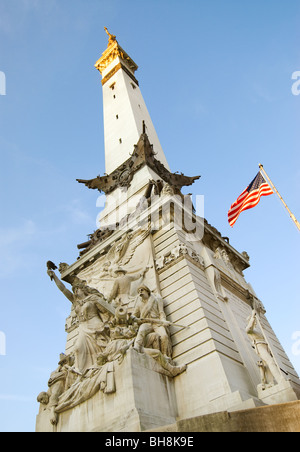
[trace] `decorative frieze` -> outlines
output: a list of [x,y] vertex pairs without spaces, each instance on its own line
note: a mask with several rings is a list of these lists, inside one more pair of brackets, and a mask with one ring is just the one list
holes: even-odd
[[184,257],[190,260],[199,266],[204,271],[204,260],[196,251],[188,249],[187,245],[181,243],[175,246],[172,250],[162,255],[156,259],[155,263],[157,272],[160,272],[166,267],[175,263],[180,259]]

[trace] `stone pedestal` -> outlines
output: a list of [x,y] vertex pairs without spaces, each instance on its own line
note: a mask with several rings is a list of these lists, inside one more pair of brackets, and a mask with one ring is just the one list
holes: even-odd
[[257,433],[261,432],[270,433],[277,433],[300,432],[300,400],[294,402],[290,402],[260,407],[232,412],[225,411],[209,414],[187,419],[179,420],[175,424],[163,426],[158,430],[153,428],[150,432],[162,432],[166,434],[184,432],[184,433],[197,432],[225,432],[229,433],[236,432],[248,432]]
[[268,388],[263,389],[263,385],[258,385],[257,389],[259,399],[267,405],[277,404],[282,403],[295,401],[300,398],[300,393],[299,388],[295,385],[289,380],[282,380],[280,383],[275,385]]
[[92,398],[60,414],[57,426],[52,426],[50,422],[50,411],[41,405],[40,411],[37,417],[36,431],[43,432],[138,432],[158,427],[176,422],[177,411],[173,379],[165,375],[164,369],[154,360],[145,354],[140,354],[132,349],[127,352],[124,360],[120,365],[115,363],[115,376],[116,392],[112,394],[105,394],[99,390]]
[[[58,424],[54,427],[50,424],[48,406],[41,404],[37,422],[37,431],[53,431],[64,432],[75,431],[136,432],[155,429],[187,419],[212,413],[250,409],[261,406],[288,402],[300,399],[300,387],[298,377],[264,315],[260,318],[266,335],[274,351],[281,350],[275,357],[279,366],[290,379],[265,390],[260,386],[260,372],[257,362],[258,357],[247,336],[245,327],[252,308],[246,296],[249,286],[237,266],[233,266],[227,256],[243,259],[220,237],[215,237],[214,248],[210,248],[209,237],[215,232],[206,224],[202,240],[192,241],[190,235],[170,224],[168,229],[162,229],[135,236],[142,238],[135,249],[128,245],[131,260],[125,267],[130,274],[148,264],[149,269],[145,274],[144,283],[161,295],[167,320],[175,324],[169,328],[172,345],[172,358],[177,366],[187,366],[187,370],[172,379],[156,360],[131,348],[127,350],[123,363],[113,362],[116,391],[110,395],[99,391],[87,400],[70,409],[59,414]],[[116,231],[63,273],[62,278],[66,281],[74,275],[82,278],[106,296],[104,280],[99,276],[108,256],[114,256],[115,247],[124,241],[121,231]],[[69,332],[66,349],[67,355],[72,355],[76,341],[77,328],[74,324],[75,329]],[[133,313],[134,305],[129,299],[128,311]],[[108,287],[113,286],[110,279]],[[134,235],[130,242],[136,240]]]

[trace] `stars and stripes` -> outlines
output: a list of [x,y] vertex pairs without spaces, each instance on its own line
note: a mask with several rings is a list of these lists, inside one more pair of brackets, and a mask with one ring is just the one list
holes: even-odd
[[260,172],[256,176],[250,184],[242,193],[237,199],[231,206],[228,213],[228,221],[231,227],[234,225],[242,211],[255,207],[259,203],[261,196],[267,196],[273,194],[272,190]]

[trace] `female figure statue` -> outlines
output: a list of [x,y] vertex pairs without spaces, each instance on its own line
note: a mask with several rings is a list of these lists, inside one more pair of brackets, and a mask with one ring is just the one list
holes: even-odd
[[74,347],[75,365],[76,371],[83,375],[90,367],[97,365],[97,355],[104,350],[109,340],[109,331],[108,322],[113,315],[111,307],[106,302],[102,294],[97,290],[88,286],[85,281],[81,280],[76,276],[72,283],[72,292],[68,290],[56,275],[53,270],[48,269],[47,273],[52,281],[53,279],[59,289],[69,300],[72,303],[79,322],[78,333]]

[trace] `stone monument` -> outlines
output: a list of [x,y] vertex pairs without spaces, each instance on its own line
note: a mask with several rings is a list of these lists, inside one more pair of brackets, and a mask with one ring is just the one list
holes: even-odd
[[249,256],[234,249],[226,238],[203,218],[196,215],[190,196],[182,194],[182,187],[192,185],[199,176],[187,176],[170,170],[141,93],[135,74],[138,66],[121,47],[116,38],[105,29],[109,37],[107,48],[95,65],[102,75],[106,173],[91,180],[77,179],[80,183],[105,195],[105,206],[99,218],[99,228],[90,235],[90,240],[78,245],[79,256],[74,264],[47,262],[47,272],[51,281],[71,303],[70,315],[66,321],[67,339],[65,353],[58,357],[58,367],[50,376],[38,398],[39,408],[36,425],[37,432],[95,431],[100,432],[135,432],[151,430],[162,431],[170,425],[175,432],[181,422],[215,413],[234,412],[296,401],[300,398],[300,380],[267,320],[265,308],[242,273],[249,267]]

